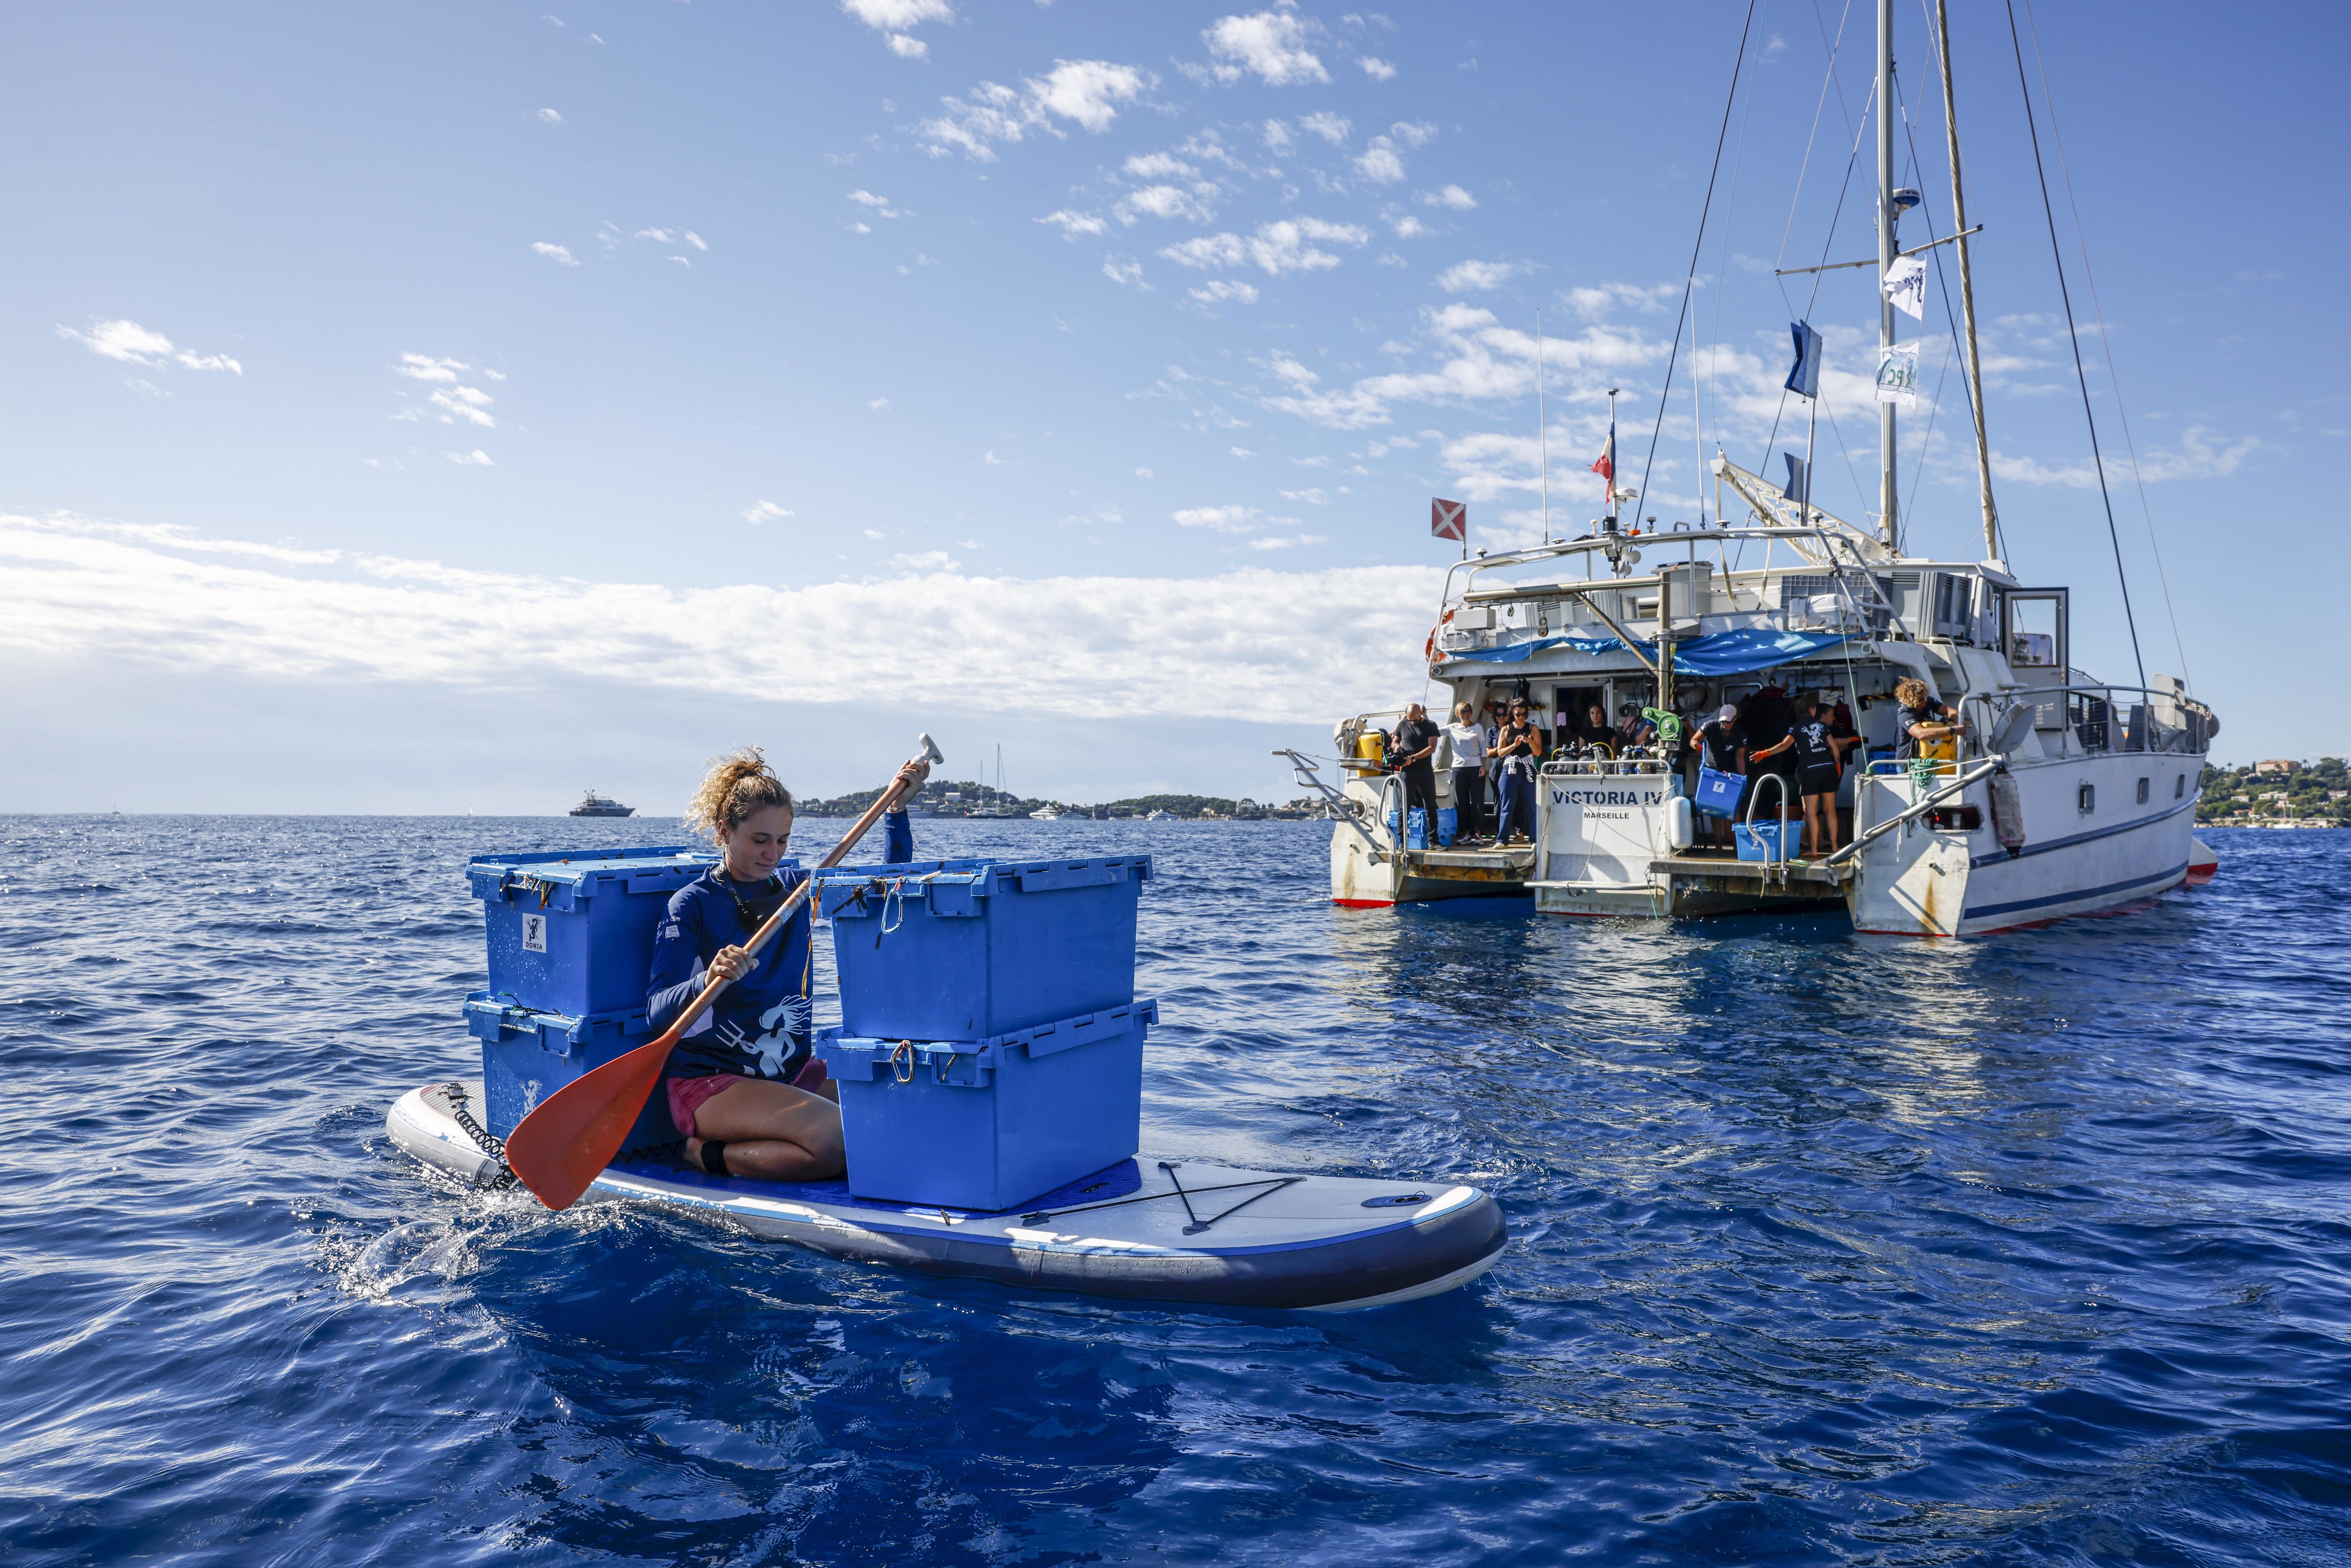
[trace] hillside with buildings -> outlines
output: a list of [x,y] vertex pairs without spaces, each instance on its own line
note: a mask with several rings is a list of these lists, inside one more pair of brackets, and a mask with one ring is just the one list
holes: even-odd
[[2322,758],[2314,762],[2271,758],[2236,768],[2207,768],[2196,816],[2199,824],[2246,825],[2289,821],[2351,826],[2351,771],[2342,758]]

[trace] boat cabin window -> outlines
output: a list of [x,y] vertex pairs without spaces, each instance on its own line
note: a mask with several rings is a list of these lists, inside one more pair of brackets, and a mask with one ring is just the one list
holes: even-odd
[[2175,800],[2183,798],[2186,779],[2185,775],[2181,774],[2176,778],[2175,786]]
[[2137,804],[2147,804],[2150,799],[2150,779],[2141,778],[2137,780]]
[[2094,812],[2095,809],[2095,786],[2089,783],[2084,783],[2078,786],[2077,798],[2077,810],[2085,814]]
[[2002,595],[2001,646],[2013,668],[2020,672],[2036,672],[2052,685],[2064,684],[2067,664],[2067,591],[2063,589],[2012,590]]

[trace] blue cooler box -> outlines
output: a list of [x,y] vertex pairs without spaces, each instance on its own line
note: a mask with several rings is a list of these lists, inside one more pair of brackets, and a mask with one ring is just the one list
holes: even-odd
[[[528,1009],[486,992],[471,993],[464,1008],[469,1031],[482,1041],[486,1125],[493,1137],[507,1138],[530,1110],[577,1078],[656,1038],[641,1007],[634,1011],[582,1018]],[[647,1153],[684,1142],[669,1113],[666,1093],[657,1089],[622,1145],[622,1155]]]
[[1155,1001],[1144,1000],[975,1040],[937,1044],[859,1037],[835,1028],[819,1031],[815,1050],[839,1083],[850,1191],[860,1197],[985,1211],[1007,1210],[1134,1155],[1138,1149],[1143,1050],[1148,1027],[1157,1019]]
[[473,894],[485,902],[489,988],[521,1007],[578,1018],[643,1009],[646,993],[653,934],[672,894],[703,873],[717,858],[707,850],[678,847],[490,855],[473,858],[466,870]]
[[1788,858],[1788,845],[1801,842],[1802,822],[1792,818],[1783,821],[1778,819],[1758,820],[1751,824],[1742,822],[1733,825],[1738,860],[1749,862],[1783,861]]
[[953,861],[819,872],[819,914],[831,920],[844,1036],[924,1041],[974,1041],[1123,1006],[1134,1001],[1137,907],[1141,883],[1152,874],[1149,856],[1022,862]]

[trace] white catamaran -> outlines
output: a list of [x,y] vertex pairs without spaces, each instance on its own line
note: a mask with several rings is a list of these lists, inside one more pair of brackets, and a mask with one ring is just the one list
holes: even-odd
[[[2021,580],[2003,561],[1991,486],[1946,26],[1942,26],[1943,84],[1953,171],[1953,214],[1987,559],[1945,561],[1902,553],[1896,482],[1896,392],[1880,401],[1880,503],[1874,530],[1848,524],[1814,506],[1793,465],[1788,489],[1716,455],[1717,519],[1728,492],[1745,522],[1639,529],[1605,517],[1581,538],[1462,562],[1449,572],[1427,652],[1428,677],[1483,714],[1517,698],[1565,737],[1590,707],[1670,709],[1695,723],[1767,687],[1843,706],[1861,743],[1838,786],[1842,849],[1810,860],[1794,856],[1796,832],[1742,833],[1738,851],[1705,845],[1678,767],[1649,747],[1556,747],[1533,780],[1535,818],[1530,842],[1444,849],[1413,836],[1402,777],[1385,767],[1376,733],[1396,715],[1359,714],[1335,727],[1342,782],[1328,784],[1303,753],[1285,753],[1332,807],[1332,899],[1362,907],[1466,895],[1531,894],[1548,914],[1670,917],[1843,902],[1859,931],[1917,936],[1974,935],[2129,904],[2211,875],[2215,859],[2191,834],[2206,751],[2219,721],[2177,678],[2155,674],[2143,687],[2106,684],[2073,666],[2069,591]],[[1881,364],[1896,343],[1891,291],[1918,268],[1899,243],[1896,222],[1919,193],[1894,187],[1892,0],[1879,0],[1876,118]],[[1896,685],[1911,677],[1963,717],[1963,736],[1897,758]],[[1749,822],[1800,815],[1798,803],[1759,783],[1744,790]],[[1802,349],[1789,389],[1806,394]]]

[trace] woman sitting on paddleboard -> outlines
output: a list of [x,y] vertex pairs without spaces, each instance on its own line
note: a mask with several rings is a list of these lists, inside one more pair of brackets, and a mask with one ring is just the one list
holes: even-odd
[[[674,894],[656,934],[647,996],[648,1024],[665,1029],[716,976],[731,982],[671,1054],[664,1078],[673,1121],[686,1139],[686,1162],[713,1174],[785,1181],[831,1180],[845,1170],[837,1091],[810,1053],[810,912],[804,903],[755,961],[741,946],[807,876],[798,868],[779,868],[793,826],[794,801],[753,747],[716,760],[688,807],[685,824],[717,840],[722,862]],[[903,809],[884,816],[889,863],[912,860],[912,830]],[[927,763],[908,763],[899,776],[917,789],[928,774]]]

